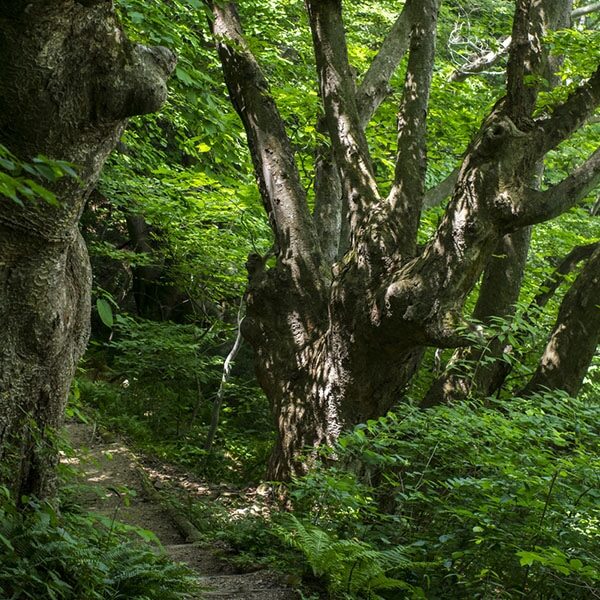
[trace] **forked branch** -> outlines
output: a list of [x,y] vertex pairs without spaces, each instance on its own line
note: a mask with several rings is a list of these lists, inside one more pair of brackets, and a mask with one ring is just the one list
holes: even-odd
[[[315,203],[314,216],[324,260],[331,265],[346,250],[348,242],[347,211],[348,201],[344,202],[342,198],[341,181],[332,149],[324,144],[317,146],[315,162]],[[364,129],[381,103],[389,93],[389,81],[402,59],[408,46],[410,27],[408,6],[409,0],[384,39],[378,52],[361,82],[356,93],[360,126]],[[318,126],[320,130],[328,129],[320,122]]]
[[[450,81],[464,81],[469,77],[485,71],[499,62],[507,54],[513,38],[510,36],[500,42],[498,49],[495,51],[490,51],[480,56],[476,56],[468,62],[454,71],[450,77]],[[600,3],[594,3],[579,8],[572,11],[570,15],[570,19],[575,19],[600,10]],[[568,25],[565,22],[564,26]]]
[[497,64],[507,53],[513,39],[509,36],[500,42],[498,49],[477,57],[470,62],[455,70],[450,77],[450,81],[465,81],[469,76],[477,74],[482,72]]
[[[517,126],[531,117],[536,104],[538,85],[526,80],[527,76],[536,75],[542,75],[544,54],[542,47],[542,39],[548,25],[546,7],[547,1],[517,0],[515,10],[507,70],[507,98],[506,107],[508,115]],[[561,3],[553,0],[556,4]]]

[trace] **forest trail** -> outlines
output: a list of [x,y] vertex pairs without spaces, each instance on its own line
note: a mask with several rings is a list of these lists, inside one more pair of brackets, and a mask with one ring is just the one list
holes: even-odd
[[[142,466],[138,457],[119,439],[107,439],[99,434],[92,425],[75,422],[71,422],[65,427],[75,452],[74,457],[63,457],[63,461],[74,466],[80,474],[82,487],[76,501],[83,507],[112,519],[116,514],[116,520],[154,532],[168,554],[173,560],[187,564],[196,574],[205,591],[192,600],[295,600],[299,597],[296,592],[286,586],[276,574],[263,570],[250,573],[239,573],[229,564],[215,556],[215,550],[191,543],[181,534],[181,522],[178,528],[173,519],[173,514],[159,503],[156,492],[152,493],[143,482],[143,471],[150,477],[150,470]],[[155,478],[157,473],[153,468],[151,476]],[[170,478],[171,474],[165,473],[165,478]]]

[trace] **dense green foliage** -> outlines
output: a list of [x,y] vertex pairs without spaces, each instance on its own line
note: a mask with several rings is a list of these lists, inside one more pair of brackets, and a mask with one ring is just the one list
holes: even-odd
[[75,178],[76,173],[72,165],[64,161],[51,159],[43,156],[37,156],[30,162],[25,162],[16,157],[4,146],[0,144],[0,197],[8,198],[22,206],[24,201],[33,201],[42,200],[54,205],[58,203],[56,196],[39,182],[53,182],[66,175]]
[[[237,307],[246,282],[244,264],[250,252],[266,253],[272,239],[260,203],[241,125],[230,104],[201,3],[181,0],[168,4],[121,0],[117,5],[129,35],[135,40],[169,46],[179,54],[178,66],[171,81],[169,101],[160,114],[134,119],[103,175],[99,189],[103,200],[92,199],[85,230],[94,262],[98,316],[103,323],[113,324],[114,313],[122,315],[111,332],[98,327],[104,345],[97,362],[106,363],[110,371],[88,368],[88,375],[101,378],[99,391],[84,390],[103,409],[111,405],[110,418],[141,439],[165,447],[151,431],[166,432],[166,439],[181,440],[181,423],[191,424],[183,442],[158,451],[164,456],[179,457],[188,464],[201,463],[203,438],[220,378],[220,365],[234,337]],[[439,27],[438,54],[430,105],[428,182],[431,186],[452,171],[485,113],[503,93],[503,62],[490,72],[455,83],[448,76],[472,57],[475,50],[496,49],[500,38],[510,29],[514,2],[482,2],[472,9],[458,2],[444,3]],[[310,35],[302,2],[251,0],[239,3],[247,39],[269,78],[273,95],[283,114],[310,200],[314,176],[313,147],[318,135],[315,124],[319,109]],[[520,301],[520,320],[490,324],[483,344],[499,335],[519,343],[518,355],[504,357],[516,367],[504,390],[518,389],[535,367],[566,287],[562,287],[544,311],[535,315],[535,329],[528,325],[530,302],[562,256],[576,246],[599,238],[598,220],[589,217],[591,198],[555,220],[536,227]],[[263,463],[266,449],[254,452],[243,430],[244,414],[259,412],[259,438],[269,443],[268,410],[261,395],[251,389],[250,356],[245,357],[241,375],[231,381],[225,401],[225,421],[234,424],[220,441],[227,454]],[[392,2],[349,3],[345,5],[350,58],[360,81],[399,8]],[[368,132],[379,179],[391,181],[395,148],[395,119],[406,65],[402,63],[391,83],[392,93],[380,108]],[[597,35],[570,29],[549,40],[557,52],[568,51],[569,59],[561,65],[561,85],[553,93],[559,98],[588,72],[598,52]],[[130,281],[140,267],[155,268],[153,283],[161,290],[178,290],[172,306],[161,307],[163,317],[175,323],[151,323],[139,319],[132,298]],[[572,170],[600,142],[600,124],[592,122],[578,133],[576,143],[550,154],[545,183],[554,183]],[[141,215],[149,228],[150,249],[132,249],[125,221],[130,215]],[[425,392],[436,370],[433,350],[428,353],[419,377],[413,383],[413,398]],[[425,239],[437,225],[443,207],[435,207],[423,215],[420,235]],[[232,438],[246,437],[237,450],[224,448]],[[542,94],[540,110],[557,100]],[[103,318],[107,304],[111,306],[111,317]],[[106,379],[119,383],[107,390]],[[447,351],[441,357],[442,366],[451,353]],[[478,294],[476,289],[468,306],[472,306]]]
[[[237,483],[260,480],[273,438],[272,425],[266,401],[248,370],[236,369],[225,387],[224,400],[217,440],[209,452],[204,449],[215,395],[219,385],[223,362],[222,348],[227,346],[228,329],[204,331],[195,326],[135,319],[118,315],[113,338],[101,352],[97,349],[89,362],[86,373],[79,378],[75,393],[96,410],[97,417],[103,425],[126,434],[147,452],[163,459],[178,463],[196,474]],[[110,372],[102,362],[108,355],[110,362]],[[91,382],[89,377],[101,377],[97,382]]]
[[[331,598],[421,598],[442,599],[495,598],[586,599],[600,594],[600,456],[598,450],[600,389],[598,363],[592,365],[584,392],[577,400],[555,393],[524,399],[513,396],[533,372],[564,293],[577,274],[573,272],[542,312],[530,304],[561,258],[575,246],[599,239],[600,222],[589,213],[595,199],[590,197],[562,216],[535,228],[516,318],[490,320],[472,340],[483,347],[497,338],[518,351],[452,366],[469,379],[488,360],[509,361],[513,372],[496,397],[422,411],[414,408],[451,354],[451,349],[436,357],[430,348],[405,402],[395,412],[357,427],[324,452],[322,464],[288,488],[293,515],[275,514],[269,521],[257,516],[233,521],[216,502],[185,507],[208,539],[226,540],[236,548],[240,564],[270,563],[303,576]],[[210,452],[204,447],[224,361],[237,331],[236,315],[246,282],[245,262],[249,253],[267,254],[273,239],[260,202],[241,124],[232,110],[200,0],[116,0],[117,9],[132,40],[168,46],[179,54],[168,101],[161,113],[132,120],[89,203],[82,225],[94,266],[95,316],[93,342],[72,395],[92,408],[100,423],[126,434],[140,449],[215,482],[256,483],[262,478],[273,435],[270,410],[252,375],[252,353],[244,347],[226,387],[217,440]],[[60,517],[51,506],[31,501],[21,513],[3,491],[0,500],[0,594],[8,598],[105,599],[183,599],[191,584],[184,570],[150,551],[123,542],[125,537],[87,516],[68,511]],[[482,119],[503,93],[504,64],[463,82],[450,81],[451,73],[477,53],[495,49],[510,27],[514,2],[484,0],[476,3],[444,2],[430,108],[428,185],[435,185],[453,170]],[[310,36],[302,2],[291,0],[250,0],[239,3],[248,41],[268,76],[298,158],[302,180],[311,202],[319,107]],[[359,82],[400,7],[392,0],[346,2],[350,58]],[[538,112],[544,113],[590,73],[600,52],[599,34],[568,29],[548,39],[557,53],[567,52],[555,91],[541,93]],[[39,183],[74,174],[70,165],[41,157],[25,165],[0,145],[0,194],[19,203],[35,197],[57,202]],[[391,82],[392,94],[379,110],[368,133],[378,178],[390,182],[396,148],[395,123],[405,67],[403,63]],[[592,121],[576,134],[574,142],[548,155],[543,186],[559,182],[600,144],[600,123]],[[131,288],[143,269],[150,269],[155,287],[168,293],[155,315],[140,314]],[[440,205],[424,213],[419,234],[424,241],[438,224],[443,209]],[[128,229],[131,217],[141,218],[148,231],[146,248],[136,247]],[[477,288],[467,306],[473,308]]]
[[[294,517],[275,515],[269,524],[258,515],[231,521],[227,509],[213,502],[186,507],[189,515],[210,539],[226,540],[238,551],[238,564],[271,563],[325,587],[331,598],[589,598],[599,587],[600,565],[593,549],[598,543],[598,369],[593,364],[584,394],[577,400],[557,394],[524,399],[514,397],[534,370],[564,293],[577,274],[572,272],[543,311],[530,304],[562,257],[577,245],[596,240],[600,234],[598,220],[590,217],[591,197],[561,217],[535,228],[516,318],[481,323],[472,343],[482,348],[498,339],[515,351],[452,366],[468,379],[492,359],[509,362],[513,371],[496,397],[422,412],[414,407],[452,353],[429,350],[410,391],[411,401],[384,418],[358,427],[323,455],[324,463],[289,488]],[[249,482],[261,478],[272,434],[268,406],[252,382],[249,354],[242,357],[227,387],[218,441],[210,455],[204,449],[211,405],[220,381],[222,363],[236,331],[235,314],[245,283],[244,263],[249,252],[266,253],[272,238],[262,212],[240,123],[231,108],[199,2],[150,3],[122,0],[117,4],[132,38],[167,45],[180,53],[169,102],[161,114],[134,120],[104,174],[99,190],[109,204],[99,204],[98,220],[110,219],[110,236],[88,236],[96,263],[161,267],[160,284],[179,288],[192,309],[166,323],[140,319],[124,292],[104,278],[97,282],[98,297],[110,302],[116,317],[109,333],[105,319],[79,384],[80,395],[97,410],[99,420],[124,432],[147,451],[218,481]],[[484,1],[472,7],[460,2],[443,3],[429,117],[428,186],[442,180],[456,165],[482,118],[502,95],[505,61],[477,77],[452,82],[451,73],[477,54],[496,49],[510,27],[514,3]],[[302,2],[252,0],[239,3],[245,34],[267,75],[291,137],[310,202],[319,107],[309,31]],[[350,58],[359,82],[398,11],[396,2],[345,2]],[[569,51],[559,73],[561,86],[540,95],[539,113],[546,111],[588,74],[598,55],[598,35],[570,29],[548,39],[556,53]],[[378,179],[391,182],[395,150],[395,121],[405,67],[403,63],[391,82],[392,94],[379,110],[368,133]],[[543,185],[557,183],[599,145],[600,125],[593,121],[576,134],[576,142],[549,154]],[[151,228],[151,252],[131,251],[125,243],[125,218],[140,213]],[[423,213],[420,235],[423,242],[438,225],[443,206]],[[467,307],[472,308],[478,293],[475,289]]]
[[497,598],[586,599],[594,596],[600,586],[600,564],[595,550],[600,542],[599,414],[597,385],[589,381],[579,400],[557,393],[505,401],[469,402],[423,411],[406,404],[377,421],[368,422],[342,437],[334,448],[322,450],[323,462],[287,489],[292,512],[273,512],[269,518],[244,511],[231,520],[231,505],[212,501],[187,507],[185,512],[210,539],[226,541],[235,551],[233,558],[240,566],[273,565],[316,590],[324,588],[331,599],[464,598]]
[[[104,422],[136,439],[146,450],[210,477],[236,481],[260,478],[273,435],[267,405],[252,378],[251,358],[244,349],[226,389],[217,440],[209,454],[204,449],[213,402],[220,383],[222,364],[235,335],[235,317],[246,280],[244,264],[250,252],[265,253],[271,245],[270,232],[260,204],[241,127],[228,102],[220,68],[199,3],[180,1],[170,4],[121,0],[117,4],[129,35],[135,40],[168,46],[178,53],[178,66],[171,81],[169,99],[161,113],[133,120],[122,141],[121,149],[109,161],[99,186],[100,196],[92,199],[91,209],[83,219],[95,273],[99,339],[88,357],[87,374],[80,383],[81,394],[95,406]],[[141,266],[155,269],[156,278],[153,282],[159,290],[174,289],[174,305],[164,307],[170,322],[142,319],[132,301],[131,278]],[[150,232],[150,250],[132,249],[125,220],[131,215],[141,215]]]
[[[360,426],[341,439],[328,458],[332,465],[314,472],[294,484],[291,492],[297,514],[303,514],[306,525],[294,520],[287,535],[305,554],[310,565],[328,580],[331,591],[350,597],[376,597],[377,583],[364,577],[377,575],[374,565],[415,588],[406,597],[451,598],[589,598],[600,582],[600,563],[594,550],[600,541],[598,426],[599,409],[593,396],[576,400],[557,393],[484,405],[467,403],[424,411],[405,406],[383,418]],[[389,552],[397,552],[395,561],[390,559]]]
[[131,528],[124,528],[113,522],[106,523],[102,518],[71,511],[59,514],[53,505],[29,500],[23,509],[17,509],[5,488],[0,488],[0,597],[13,600],[118,600],[186,600],[198,587],[196,581],[185,567],[172,562],[163,554],[130,539]]

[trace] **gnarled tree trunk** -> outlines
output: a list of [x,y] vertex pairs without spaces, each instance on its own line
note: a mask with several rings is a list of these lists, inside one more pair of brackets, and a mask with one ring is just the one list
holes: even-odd
[[[418,367],[424,347],[460,347],[468,344],[462,312],[466,299],[503,237],[563,213],[592,189],[600,178],[600,151],[595,152],[565,180],[543,192],[529,186],[544,155],[577,130],[600,102],[600,68],[549,116],[533,117],[538,90],[531,76],[543,71],[542,39],[551,20],[570,11],[570,2],[517,0],[509,56],[506,96],[496,104],[467,149],[461,167],[435,190],[425,191],[426,121],[434,61],[438,0],[408,0],[393,33],[409,39],[384,40],[380,53],[360,85],[356,85],[348,60],[340,0],[306,0],[331,155],[319,150],[314,221],[310,213],[285,128],[260,67],[246,44],[234,3],[209,2],[213,17],[211,22],[231,99],[245,127],[260,191],[275,236],[277,264],[267,269],[263,258],[251,256],[245,335],[256,351],[258,378],[272,404],[279,436],[268,474],[274,478],[287,478],[306,469],[301,450],[333,441],[344,427],[384,413],[398,400]],[[396,169],[388,197],[380,195],[364,129],[385,92],[385,84],[408,44],[409,53],[403,99],[399,108]],[[416,244],[421,212],[441,192],[452,197],[436,232],[422,249]],[[340,248],[348,251],[335,263]]]
[[91,275],[86,247],[77,227],[85,202],[98,177],[104,161],[117,142],[130,116],[157,110],[166,97],[166,78],[174,66],[174,55],[164,48],[150,48],[130,43],[118,26],[111,2],[98,0],[9,0],[0,5],[0,142],[25,161],[39,154],[73,163],[79,172],[79,180],[64,177],[49,187],[60,201],[57,207],[40,200],[28,201],[22,207],[7,198],[0,199],[0,459],[6,469],[2,478],[18,496],[34,494],[43,497],[53,491],[56,456],[52,434],[61,423],[69,388],[78,360],[85,349],[89,331]]

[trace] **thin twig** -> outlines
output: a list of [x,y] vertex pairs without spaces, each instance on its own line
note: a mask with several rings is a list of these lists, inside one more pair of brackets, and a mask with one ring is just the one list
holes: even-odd
[[419,480],[415,487],[415,490],[418,490],[421,484],[429,466],[436,452],[440,442],[438,441],[435,446],[427,462]]
[[225,386],[230,376],[233,362],[242,344],[242,333],[241,328],[244,318],[244,310],[245,306],[244,299],[242,296],[238,310],[237,321],[237,335],[233,346],[225,360],[223,367],[221,382],[216,396],[213,405],[210,428],[207,437],[204,450],[211,451],[218,426],[221,406],[223,401]]

